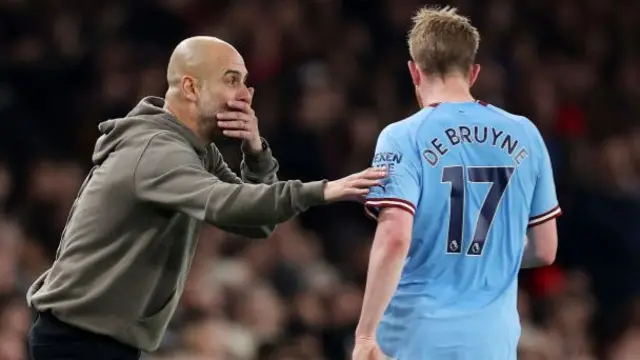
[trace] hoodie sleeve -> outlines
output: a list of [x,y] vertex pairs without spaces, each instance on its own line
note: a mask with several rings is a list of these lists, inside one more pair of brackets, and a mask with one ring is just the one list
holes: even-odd
[[[215,162],[213,170],[213,174],[223,182],[239,184],[245,183],[256,184],[272,184],[278,181],[277,174],[279,167],[278,163],[272,155],[270,148],[267,147],[264,151],[256,155],[249,154],[243,147],[243,160],[241,164],[241,174],[242,178],[238,177],[228,166],[217,147],[213,146],[211,148]],[[251,226],[239,227],[227,226],[218,226],[223,230],[239,235],[251,238],[266,238],[275,230],[276,224],[255,227]]]
[[212,145],[211,149],[213,153],[214,161],[213,174],[222,181],[230,183],[272,184],[278,181],[277,172],[279,169],[279,165],[277,161],[272,155],[271,149],[267,146],[265,150],[258,154],[251,154],[243,147],[243,157],[240,169],[241,174],[241,178],[236,175],[229,167],[224,160],[218,148]]
[[323,191],[324,181],[305,183],[296,180],[278,182],[271,184],[236,184],[226,183],[207,171],[195,151],[173,134],[169,133],[160,133],[155,135],[148,141],[137,162],[134,172],[134,192],[139,199],[178,211],[220,227],[256,227],[281,223],[291,218],[313,206],[325,203]]
[[262,152],[255,154],[250,154],[247,147],[247,145],[244,141],[242,146],[243,158],[241,165],[241,172],[243,182],[256,183],[263,183],[270,184],[278,181],[277,174],[279,167],[277,160],[273,157],[271,149],[265,139],[262,138],[263,145],[265,145]]

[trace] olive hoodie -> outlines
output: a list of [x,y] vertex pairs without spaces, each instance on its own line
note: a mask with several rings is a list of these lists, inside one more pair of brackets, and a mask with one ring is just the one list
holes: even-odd
[[267,145],[260,155],[245,154],[241,165],[242,181],[229,169],[215,145],[203,143],[186,127],[163,108],[164,99],[147,96],[126,117],[100,123],[99,128],[102,133],[96,143],[93,159],[94,165],[83,184],[70,212],[53,265],[30,288],[27,295],[29,305],[39,311],[50,311],[61,320],[82,329],[109,336],[121,342],[145,351],[156,350],[181,297],[196,247],[200,226],[205,221],[226,230],[254,238],[267,237],[276,224],[287,220],[310,207],[325,203],[323,192],[324,182],[276,181],[278,165]]

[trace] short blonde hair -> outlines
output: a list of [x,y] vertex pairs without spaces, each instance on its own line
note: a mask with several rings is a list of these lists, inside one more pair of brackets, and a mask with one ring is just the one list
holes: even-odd
[[437,74],[443,76],[456,70],[467,74],[470,68],[474,63],[480,40],[479,32],[470,22],[468,18],[458,14],[456,8],[447,6],[443,8],[431,7],[426,7],[419,9],[413,19],[413,27],[409,32],[408,39],[409,51],[412,59],[422,71],[428,74]]

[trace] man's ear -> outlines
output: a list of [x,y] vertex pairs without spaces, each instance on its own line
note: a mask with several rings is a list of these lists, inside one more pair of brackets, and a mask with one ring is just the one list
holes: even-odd
[[198,96],[196,79],[192,77],[188,76],[184,76],[181,78],[180,89],[183,97],[193,102],[197,101]]
[[472,65],[469,78],[469,87],[472,87],[476,81],[478,77],[481,67],[479,64],[475,64],[473,65]]
[[419,68],[413,60],[409,60],[408,63],[408,67],[413,84],[417,87],[420,86],[422,80]]
[[422,81],[422,76],[420,71],[417,65],[411,60],[408,61],[408,66],[411,78],[414,85],[415,95],[420,109],[424,108],[424,105],[419,93],[419,86]]

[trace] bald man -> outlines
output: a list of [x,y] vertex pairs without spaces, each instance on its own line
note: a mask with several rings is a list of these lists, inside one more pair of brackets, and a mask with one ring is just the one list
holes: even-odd
[[[126,360],[139,358],[141,351],[151,352],[157,349],[179,302],[194,255],[200,226],[204,221],[231,232],[253,238],[266,238],[278,223],[288,220],[310,207],[362,196],[386,174],[373,168],[333,182],[276,181],[277,165],[266,141],[260,137],[256,117],[251,107],[254,91],[246,85],[247,72],[242,57],[231,45],[215,38],[197,37],[185,40],[177,46],[170,60],[167,73],[168,89],[165,98],[146,97],[124,118],[103,122],[98,126],[102,134],[97,141],[93,158],[94,166],[88,175],[71,210],[53,265],[28,289],[27,302],[38,314],[29,334],[29,348],[33,360],[56,359]],[[241,166],[242,180],[230,170],[212,141],[219,135],[242,140],[243,160]]]

